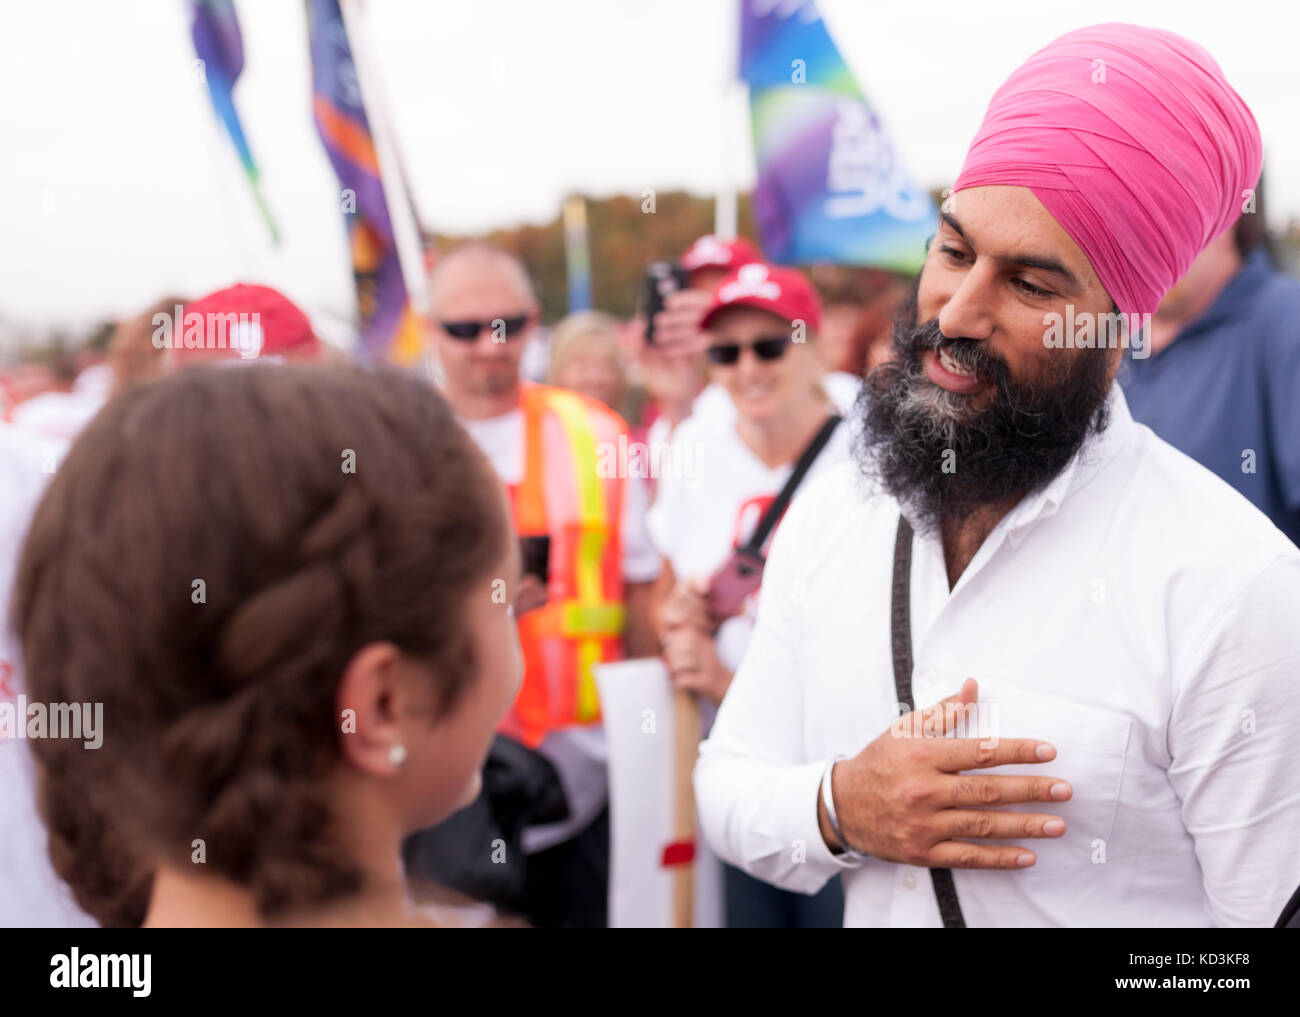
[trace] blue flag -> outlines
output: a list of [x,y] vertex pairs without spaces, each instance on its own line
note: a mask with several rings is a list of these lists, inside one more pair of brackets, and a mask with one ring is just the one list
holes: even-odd
[[260,190],[260,175],[242,127],[233,99],[233,87],[244,67],[242,37],[232,0],[188,0],[191,16],[191,34],[215,111],[231,139],[251,188],[254,199],[270,231],[273,243],[279,243],[279,232]]
[[925,241],[933,233],[937,211],[927,192],[919,188],[897,160],[892,145],[830,37],[813,0],[795,4],[765,0],[741,0],[741,77],[748,83],[758,177],[752,203],[764,252],[775,262],[785,264],[824,262],[869,266],[911,273],[923,264]]

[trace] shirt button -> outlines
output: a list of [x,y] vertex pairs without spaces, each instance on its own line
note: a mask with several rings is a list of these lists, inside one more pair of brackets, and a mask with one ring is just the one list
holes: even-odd
[[916,880],[915,876],[909,873],[910,874],[905,875],[902,881],[904,888],[911,890],[915,889],[916,884]]

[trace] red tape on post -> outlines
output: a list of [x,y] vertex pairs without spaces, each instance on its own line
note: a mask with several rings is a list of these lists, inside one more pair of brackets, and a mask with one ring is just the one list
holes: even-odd
[[691,840],[670,843],[664,847],[661,860],[661,867],[670,867],[679,865],[690,864],[695,859],[695,842]]

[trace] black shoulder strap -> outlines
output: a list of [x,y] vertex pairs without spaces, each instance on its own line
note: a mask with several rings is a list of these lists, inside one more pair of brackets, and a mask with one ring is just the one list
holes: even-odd
[[781,490],[760,519],[744,549],[760,556],[764,543],[785,510],[803,479],[831,437],[842,418],[839,414],[831,414],[801,454],[790,476]]
[[1298,887],[1284,908],[1274,927],[1279,928],[1300,928],[1300,887]]
[[[913,531],[907,520],[900,514],[894,554],[891,599],[891,640],[894,676],[898,701],[915,710],[911,681],[913,666],[910,615],[910,580],[912,553]],[[944,928],[966,928],[951,870],[946,868],[931,868],[930,873]]]

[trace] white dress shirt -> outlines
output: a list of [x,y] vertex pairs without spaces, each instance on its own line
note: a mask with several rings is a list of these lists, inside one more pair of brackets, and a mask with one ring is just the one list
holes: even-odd
[[[950,593],[939,539],[917,532],[912,550],[911,599],[914,702],[922,708],[956,692],[967,676],[978,679],[985,718],[994,715],[998,736],[1048,739],[1059,751],[1051,763],[977,770],[1059,777],[1072,783],[1072,800],[1014,806],[1064,818],[1064,837],[1023,840],[1039,860],[1025,870],[954,870],[956,889],[968,926],[1136,926],[1271,925],[1300,880],[1300,768],[1293,748],[1300,710],[1300,551],[1231,487],[1133,421],[1118,387],[1111,388],[1110,421],[1045,488],[1021,501],[992,531]],[[792,890],[814,893],[836,872],[844,872],[847,926],[940,926],[928,870],[873,858],[856,864],[832,855],[819,834],[816,806],[824,766],[834,754],[853,756],[897,719],[889,622],[892,563],[899,506],[848,462],[815,482],[791,509],[775,539],[765,574],[756,631],[696,766],[695,785],[702,829],[718,854],[756,876]]]

